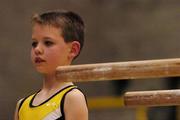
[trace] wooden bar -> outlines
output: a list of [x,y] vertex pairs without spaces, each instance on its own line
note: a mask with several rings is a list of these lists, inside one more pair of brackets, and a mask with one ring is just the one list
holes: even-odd
[[178,90],[165,90],[149,91],[139,91],[129,92],[125,93],[124,98],[124,104],[126,107],[130,107],[145,106],[167,106],[180,105],[180,90],[176,89]]
[[88,81],[92,81],[111,80],[132,79],[152,78],[165,77],[167,77],[180,76],[180,58],[175,58],[177,59],[168,59],[152,60],[136,61],[122,62],[102,63],[92,64],[78,65],[64,66],[58,67],[56,71],[57,79],[63,81],[83,82]]

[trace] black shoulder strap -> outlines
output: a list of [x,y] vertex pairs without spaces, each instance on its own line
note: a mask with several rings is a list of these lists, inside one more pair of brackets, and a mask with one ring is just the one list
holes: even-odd
[[18,113],[20,109],[25,100],[29,97],[28,96],[26,97],[21,100],[20,101],[18,108]]
[[22,106],[24,102],[28,97],[32,95],[33,94],[29,95],[24,98],[22,98],[22,101],[21,99],[18,107],[18,113],[19,111]]

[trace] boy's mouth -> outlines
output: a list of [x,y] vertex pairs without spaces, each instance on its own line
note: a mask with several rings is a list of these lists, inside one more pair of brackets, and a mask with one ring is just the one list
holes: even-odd
[[46,61],[42,59],[43,58],[37,57],[35,59],[35,63],[41,63]]

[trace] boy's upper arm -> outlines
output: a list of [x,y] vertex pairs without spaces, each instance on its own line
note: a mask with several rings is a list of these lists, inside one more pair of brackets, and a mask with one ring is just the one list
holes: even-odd
[[21,99],[17,102],[15,112],[14,116],[14,120],[18,120],[18,113],[20,105],[23,100],[23,98]]
[[75,89],[73,90],[67,94],[65,100],[64,105],[65,119],[68,120],[88,120],[88,111],[86,102],[85,97],[82,92],[77,89]]

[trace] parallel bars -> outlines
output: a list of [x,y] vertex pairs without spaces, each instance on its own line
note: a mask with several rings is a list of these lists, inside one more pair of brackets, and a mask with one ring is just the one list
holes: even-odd
[[[89,81],[95,81],[110,80],[135,79],[150,78],[169,77],[180,76],[180,58],[173,58],[175,59],[170,59],[150,60],[138,61],[120,62],[92,64],[79,65],[65,66],[58,67],[56,72],[57,78],[58,79],[62,81],[84,82]],[[151,91],[131,92],[127,92],[124,96],[124,101],[126,106],[159,106],[176,105],[180,105],[180,90],[166,90],[164,91]]]

